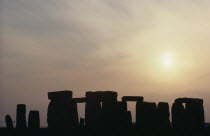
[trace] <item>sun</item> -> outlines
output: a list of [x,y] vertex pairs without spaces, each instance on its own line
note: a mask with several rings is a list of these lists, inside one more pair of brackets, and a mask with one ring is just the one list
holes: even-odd
[[173,68],[174,64],[174,57],[172,53],[168,52],[164,53],[161,57],[161,62],[163,67],[167,69],[169,69]]

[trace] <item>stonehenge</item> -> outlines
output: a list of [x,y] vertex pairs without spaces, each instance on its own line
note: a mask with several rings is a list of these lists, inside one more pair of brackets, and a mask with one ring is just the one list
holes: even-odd
[[[61,128],[75,128],[79,127],[84,128],[129,128],[133,127],[140,128],[154,128],[163,129],[167,128],[184,129],[193,129],[204,128],[205,123],[203,101],[202,99],[194,98],[181,98],[175,99],[170,112],[169,104],[166,102],[160,102],[156,104],[155,102],[148,102],[144,101],[144,97],[140,96],[123,96],[119,102],[117,98],[118,96],[117,92],[111,91],[90,91],[86,92],[85,97],[73,98],[73,92],[68,90],[63,91],[49,92],[48,94],[48,98],[50,102],[48,106],[47,117],[48,129]],[[27,127],[26,114],[26,104],[17,104],[16,121],[16,128],[27,128],[37,129],[40,128],[40,118],[39,111],[35,110],[30,110],[28,117],[28,127]],[[132,119],[131,111],[128,111],[127,102],[136,102],[136,122],[133,124]],[[85,103],[85,117],[79,120],[77,103]],[[8,115],[5,116],[6,128],[14,128],[12,118]],[[171,116],[171,122],[170,119],[170,114]]]
[[[72,92],[62,92],[61,96],[58,96],[59,92],[54,92],[54,94],[49,95],[48,98],[52,98],[52,103],[55,98],[57,103],[63,96],[62,102],[63,101],[69,97],[69,104],[65,104],[66,109],[68,106],[69,112],[68,117],[73,119],[78,118],[78,115],[76,116],[71,115],[70,112],[74,112],[77,113],[77,107],[71,110],[71,105],[75,105],[77,103],[85,103],[85,119],[81,120],[80,124],[84,124],[88,128],[109,128],[128,127],[133,125],[132,121],[131,112],[127,110],[127,102],[131,101],[132,102],[136,102],[136,127],[139,128],[172,128],[170,127],[177,128],[203,128],[205,120],[204,119],[204,115],[203,100],[195,98],[179,98],[175,100],[173,105],[171,109],[172,117],[172,121],[170,121],[170,115],[169,104],[166,102],[159,102],[156,106],[156,103],[152,102],[145,102],[143,96],[122,96],[122,101],[118,101],[117,98],[118,95],[117,92],[111,91],[104,91],[86,92],[86,97],[80,98],[72,98]],[[62,113],[64,112],[66,110],[63,110]],[[67,113],[65,116],[67,117]],[[50,122],[49,125],[50,128]]]

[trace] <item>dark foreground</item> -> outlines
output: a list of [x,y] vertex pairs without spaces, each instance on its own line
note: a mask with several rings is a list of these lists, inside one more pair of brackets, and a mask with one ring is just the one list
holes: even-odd
[[210,136],[210,129],[183,130],[173,129],[134,129],[136,128],[128,129],[87,129],[83,128],[73,129],[48,129],[44,128],[40,129],[9,129],[1,128],[0,131],[1,136],[5,136],[3,135],[10,136],[35,136],[73,136],[71,135],[80,136],[126,136]]

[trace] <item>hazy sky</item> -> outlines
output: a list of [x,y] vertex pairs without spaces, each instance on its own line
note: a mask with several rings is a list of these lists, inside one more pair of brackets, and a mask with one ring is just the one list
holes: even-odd
[[[106,90],[110,90],[117,91],[119,100],[124,95],[144,96],[145,101],[151,101],[155,102],[164,101],[173,102],[175,98],[182,97],[194,97],[203,98],[205,103],[206,121],[210,122],[210,63],[209,59],[210,51],[210,0],[92,0],[0,0],[0,38],[1,36],[0,52],[0,126],[5,126],[4,120],[5,114],[10,114],[15,121],[16,104],[23,103],[27,104],[27,110],[40,110],[42,125],[46,125],[46,116],[47,106],[49,102],[47,98],[47,92],[69,89],[74,91],[74,97],[80,97],[85,95],[85,91]],[[171,67],[166,67],[163,63],[162,56],[167,53],[171,54],[173,62]],[[84,116],[84,105],[79,105],[80,117]],[[134,103],[130,103],[128,109],[134,110]]]

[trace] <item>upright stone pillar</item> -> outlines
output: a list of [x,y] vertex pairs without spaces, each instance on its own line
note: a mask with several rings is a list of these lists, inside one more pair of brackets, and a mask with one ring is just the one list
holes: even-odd
[[129,127],[127,128],[132,127],[132,118],[131,111],[126,111],[126,118],[125,116],[126,120],[126,127]]
[[[175,100],[175,104],[178,105],[179,104],[185,103],[186,105],[187,106],[183,107],[182,108],[184,112],[183,111],[184,118],[183,116],[182,121],[179,126],[182,128],[188,128],[192,129],[197,128],[203,128],[205,123],[204,114],[203,101],[202,99],[192,98],[179,98]],[[178,125],[177,125],[173,123],[173,127],[178,127]],[[180,112],[176,114],[180,114],[179,115],[183,112]],[[172,120],[174,118],[176,118],[172,116]],[[178,120],[174,120],[175,123]],[[174,106],[176,107],[178,106]]]
[[85,126],[88,128],[100,128],[101,126],[100,122],[101,112],[101,105],[99,95],[95,92],[86,92],[86,96],[85,113]]
[[151,102],[147,104],[147,113],[146,116],[147,114],[146,120],[147,118],[146,128],[156,128],[157,126],[157,107],[156,103],[152,102]]
[[[126,103],[130,101],[132,102],[136,102],[136,120],[139,120],[139,108],[138,110],[139,104],[140,106],[144,99],[142,96],[123,96],[122,98],[122,102],[126,102]],[[132,119],[131,112],[129,111],[127,111],[127,117],[129,121],[128,123],[129,125],[128,124],[129,127],[132,126]],[[139,123],[136,124],[138,124],[140,123],[137,121],[135,121]]]
[[137,101],[136,106],[136,126],[139,128],[143,128],[143,127],[145,123],[145,107],[146,103],[144,102]]
[[189,128],[203,128],[204,126],[204,115],[203,104],[195,101],[187,103],[186,104],[186,108],[187,120]]
[[159,102],[158,105],[157,114],[158,118],[157,116],[158,121],[157,126],[159,128],[169,128],[171,127],[170,120],[170,116],[169,107],[168,103],[164,102]]
[[79,123],[78,118],[77,104],[72,98],[72,91],[70,91],[66,90],[68,91],[50,92],[48,94],[48,99],[50,99],[51,100],[48,107],[47,119],[48,123],[48,128],[71,128],[78,127]]
[[115,116],[116,116],[115,118],[117,122],[116,123],[116,127],[121,128],[127,128],[131,126],[132,122],[131,116],[129,115],[132,115],[128,113],[130,112],[127,111],[127,102],[117,102],[116,107],[116,112]]
[[10,129],[13,128],[13,122],[11,117],[9,116],[11,115],[6,115],[5,119],[6,125],[6,127]]
[[117,101],[117,94],[118,96],[117,92],[109,91],[105,91],[103,92],[99,92],[101,93],[102,101],[102,123],[104,128],[114,128],[118,127],[118,121],[117,117],[119,112],[117,110],[118,105],[119,107],[119,103]]
[[200,128],[204,128],[205,126],[205,119],[204,110],[203,101],[197,104],[199,105],[197,107],[198,111],[197,115],[198,113],[198,127]]
[[156,125],[157,120],[156,116],[157,118],[156,113],[156,105],[155,103],[143,102],[137,102],[136,107],[136,126],[139,128],[154,128]]
[[172,105],[172,124],[173,128],[186,128],[186,112],[184,107],[182,103],[176,102]]
[[36,129],[40,128],[40,120],[39,111],[31,111],[29,112],[28,123],[28,128],[31,128]]
[[16,118],[16,128],[27,128],[26,123],[26,105],[24,104],[19,104],[17,105]]

